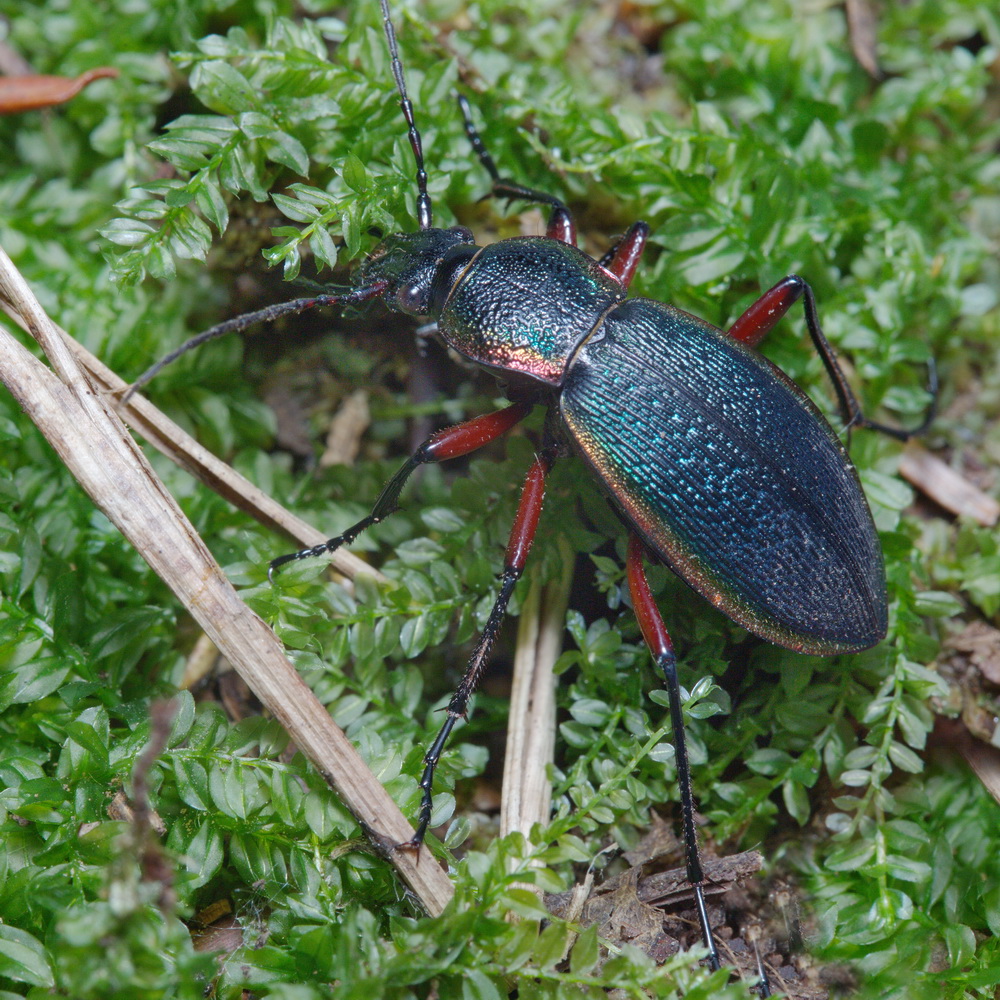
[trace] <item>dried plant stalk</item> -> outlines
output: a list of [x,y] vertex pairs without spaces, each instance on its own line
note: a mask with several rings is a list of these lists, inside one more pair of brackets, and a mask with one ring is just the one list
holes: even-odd
[[[154,447],[226,500],[265,526],[286,533],[304,548],[320,544],[327,536],[288,510],[206,449],[143,397],[136,395],[119,408],[119,415]],[[71,351],[90,374],[96,384],[109,395],[120,396],[129,385],[64,331],[64,337]],[[368,573],[380,580],[386,579],[379,572],[348,550],[338,550],[329,556],[332,568],[350,580],[359,573]]]
[[0,378],[58,453],[85,491],[171,588],[260,699],[357,818],[374,844],[391,859],[424,908],[431,914],[439,914],[453,895],[452,884],[426,848],[413,852],[393,849],[413,836],[413,830],[368,767],[288,661],[273,631],[243,603],[194,529],[178,507],[108,402],[107,393],[86,376],[59,329],[51,322],[6,254],[0,249],[0,301],[9,314],[35,338],[53,366],[49,370],[6,331],[0,331]]
[[528,836],[534,823],[548,824],[551,806],[551,786],[547,769],[553,759],[555,732],[554,665],[562,649],[566,612],[574,564],[573,554],[563,538],[558,545],[563,559],[563,571],[560,578],[542,587],[534,581],[521,608],[515,657],[502,792],[501,835],[517,830]]

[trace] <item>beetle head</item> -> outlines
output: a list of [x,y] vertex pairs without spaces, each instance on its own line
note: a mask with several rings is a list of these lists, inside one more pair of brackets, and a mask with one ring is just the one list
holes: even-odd
[[373,253],[360,269],[358,282],[365,286],[384,280],[389,284],[382,297],[390,309],[417,316],[427,315],[434,311],[435,280],[441,274],[443,262],[456,256],[465,257],[463,250],[455,248],[475,248],[472,232],[462,226],[446,229],[430,229],[389,235],[375,249]]

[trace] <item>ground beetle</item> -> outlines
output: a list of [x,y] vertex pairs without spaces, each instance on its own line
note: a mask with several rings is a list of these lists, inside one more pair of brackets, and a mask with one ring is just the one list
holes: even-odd
[[833,383],[846,426],[875,428],[902,439],[923,429],[906,432],[865,418],[819,325],[814,295],[804,280],[791,274],[766,292],[725,332],[670,305],[626,295],[650,229],[636,222],[599,261],[576,249],[574,221],[563,201],[500,177],[472,122],[468,103],[458,98],[467,136],[492,180],[492,196],[545,204],[551,211],[545,237],[515,237],[481,248],[464,227],[434,229],[422,150],[386,0],[380,0],[393,73],[416,165],[418,231],[387,236],[362,267],[353,291],[290,301],[222,323],[188,343],[139,378],[130,393],[177,355],[215,336],[319,305],[343,305],[381,298],[391,310],[434,320],[443,343],[496,375],[512,405],[431,435],[386,485],[367,517],[326,543],[272,560],[269,572],[290,561],[332,552],[393,512],[406,481],[419,465],[463,456],[504,435],[540,404],[547,412],[542,446],[526,477],[506,554],[500,590],[439,734],[425,757],[419,823],[410,847],[420,847],[431,817],[433,772],[453,726],[466,712],[532,543],[543,501],[545,477],[560,454],[571,450],[583,460],[629,530],[627,581],[641,631],[667,684],[680,790],[687,868],[712,969],[720,965],[705,906],[675,657],[671,641],[646,581],[644,557],[664,563],[720,610],[753,633],[786,648],[810,654],[848,653],[873,647],[887,634],[887,600],[881,550],[858,476],[840,439],[805,394],[754,348],[797,300],[803,300],[807,329]]

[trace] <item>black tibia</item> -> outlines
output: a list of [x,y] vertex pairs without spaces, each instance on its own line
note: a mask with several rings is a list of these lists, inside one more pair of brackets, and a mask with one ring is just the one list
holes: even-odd
[[628,542],[627,575],[634,610],[645,641],[663,674],[668,694],[678,782],[681,798],[681,808],[688,882],[692,885],[710,965],[713,970],[720,968],[720,960],[709,921],[703,891],[704,876],[699,855],[694,803],[691,787],[690,769],[683,723],[682,703],[672,642],[648,585],[643,564],[643,543],[633,534]]
[[474,418],[431,435],[404,464],[384,487],[368,515],[342,533],[318,545],[278,557],[270,562],[268,573],[269,579],[273,579],[274,570],[289,562],[334,552],[343,545],[352,543],[364,530],[380,522],[398,509],[398,499],[408,479],[419,465],[458,457],[474,451],[507,432],[528,414],[533,407],[529,404],[516,403],[500,410]]
[[469,699],[478,686],[516,584],[522,573],[536,530],[544,497],[544,481],[554,462],[554,454],[546,449],[535,461],[526,477],[507,548],[499,593],[471,657],[465,673],[448,706],[446,720],[424,759],[424,769],[420,783],[422,794],[418,823],[414,837],[404,847],[415,849],[421,845],[431,818],[433,776],[445,744],[457,720],[466,717]]

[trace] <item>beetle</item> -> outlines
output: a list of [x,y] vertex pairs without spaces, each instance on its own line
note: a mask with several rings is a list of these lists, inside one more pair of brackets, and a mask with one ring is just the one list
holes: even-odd
[[409,848],[420,848],[430,820],[434,771],[455,722],[465,716],[534,539],[550,468],[567,452],[581,460],[628,529],[627,584],[639,626],[667,688],[681,803],[687,877],[692,887],[711,968],[721,965],[706,909],[675,653],[646,579],[645,560],[662,562],[733,620],[767,641],[798,652],[825,655],[868,650],[887,635],[887,599],[882,557],[874,522],[846,447],[807,395],[754,348],[796,302],[803,302],[807,331],[833,383],[846,426],[867,427],[904,439],[923,430],[933,417],[933,404],[921,426],[908,432],[865,417],[820,326],[815,297],[805,280],[792,274],[771,287],[725,331],[667,304],[627,295],[650,231],[638,221],[598,260],[577,249],[574,218],[562,200],[501,177],[474,125],[467,100],[458,100],[471,147],[491,179],[492,196],[542,204],[550,211],[544,237],[521,236],[480,247],[466,227],[435,228],[420,135],[407,89],[387,0],[379,0],[392,70],[416,168],[418,230],[386,236],[361,268],[352,291],[285,302],[213,327],[155,365],[131,386],[131,394],[177,355],[213,337],[308,308],[381,300],[390,310],[433,321],[442,343],[498,377],[510,405],[432,434],[387,483],[366,517],[323,544],[273,559],[268,575],[289,562],[332,552],[393,513],[408,478],[420,465],[464,456],[507,433],[540,404],[547,411],[541,447],[525,478],[507,548],[498,594],[438,734],[424,758],[418,824]]

